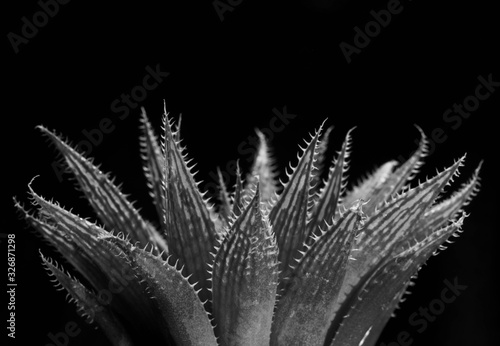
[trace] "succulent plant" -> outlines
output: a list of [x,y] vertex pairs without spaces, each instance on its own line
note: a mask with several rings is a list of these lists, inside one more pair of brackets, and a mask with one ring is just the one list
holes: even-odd
[[179,129],[165,112],[163,119],[163,135],[160,143],[143,110],[141,118],[141,149],[148,186],[159,217],[158,225],[144,219],[111,178],[60,137],[44,127],[38,127],[56,146],[102,224],[94,223],[38,195],[29,183],[29,195],[36,210],[28,211],[16,200],[16,205],[27,220],[64,258],[78,272],[78,278],[70,275],[52,260],[42,255],[43,264],[58,285],[65,289],[83,316],[100,327],[113,345],[155,344],[164,345],[374,345],[419,268],[452,236],[457,236],[466,216],[462,209],[479,188],[478,167],[472,178],[448,198],[438,198],[464,162],[464,156],[435,176],[411,188],[408,183],[415,175],[426,153],[426,138],[422,131],[419,147],[406,162],[399,165],[394,161],[385,163],[354,187],[346,191],[346,175],[351,137],[351,130],[327,172],[326,153],[330,128],[323,133],[323,124],[307,141],[285,183],[279,181],[264,135],[258,131],[260,143],[253,166],[244,183],[239,167],[233,192],[229,193],[221,177],[219,203],[212,205],[199,189],[180,139]]

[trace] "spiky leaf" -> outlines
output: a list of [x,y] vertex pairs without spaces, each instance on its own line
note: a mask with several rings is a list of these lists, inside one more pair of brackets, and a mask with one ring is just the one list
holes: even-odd
[[67,274],[49,259],[44,257],[41,253],[42,261],[48,271],[55,281],[65,289],[75,302],[79,308],[79,312],[91,322],[95,321],[101,328],[113,345],[118,346],[133,346],[132,340],[126,329],[111,309],[108,309],[99,302],[99,298],[76,279]]
[[311,186],[311,190],[314,201],[319,197],[320,191],[322,185],[321,176],[326,165],[326,154],[328,147],[329,141],[329,137],[334,127],[330,125],[326,130],[319,140],[318,149],[315,154],[315,158],[313,159],[316,172],[312,178]]
[[[338,213],[338,203],[342,192],[343,182],[347,168],[347,161],[350,143],[351,139],[349,131],[336,161],[331,168],[325,185],[319,193],[317,200],[313,205],[308,217],[306,229],[308,237],[318,231],[325,226],[325,222],[332,223],[336,213]],[[307,238],[306,242],[311,243],[307,241],[311,238]]]
[[[165,113],[163,118],[164,134],[164,145],[163,150],[165,157],[165,209],[166,235],[171,253],[171,260],[179,260],[193,276],[193,280],[200,283],[201,287],[207,287],[209,255],[212,250],[217,237],[215,225],[211,218],[207,203],[198,189],[192,173],[180,144],[177,133],[173,131],[171,122]],[[200,293],[203,300],[208,299],[208,293],[204,289]]]
[[317,147],[318,138],[321,132],[321,127],[312,138],[299,158],[299,162],[293,171],[279,199],[273,207],[269,216],[277,241],[279,247],[280,277],[286,277],[289,271],[289,264],[292,264],[293,259],[302,248],[307,235],[306,230],[307,204],[309,199],[314,158]]
[[237,161],[236,166],[236,180],[234,190],[234,195],[232,201],[232,213],[235,217],[236,216],[240,215],[243,209],[244,201],[244,191],[243,182],[241,176],[241,172],[239,164],[239,161]]
[[119,237],[107,235],[100,237],[100,239],[118,246],[122,252],[122,256],[130,263],[138,277],[144,280],[152,297],[158,305],[168,330],[178,345],[216,346],[217,342],[208,316],[202,303],[199,299],[195,287],[182,273],[182,269],[173,266],[161,258],[133,245]]
[[262,214],[260,203],[260,190],[257,184],[254,197],[242,213],[235,221],[220,245],[215,255],[212,269],[213,285],[213,312],[221,345],[269,345],[272,319],[278,280],[278,249],[267,218]]
[[290,278],[285,279],[285,285],[282,298],[278,302],[273,326],[272,345],[323,345],[335,312],[335,305],[337,297],[341,288],[353,239],[363,220],[363,215],[358,207],[347,211],[336,224],[332,225],[329,229],[321,234],[307,250],[292,273]]
[[378,190],[384,183],[390,175],[393,169],[397,165],[397,161],[389,161],[380,166],[360,183],[349,191],[345,195],[342,202],[345,208],[349,208],[355,203],[360,200],[368,201],[373,191]]
[[361,233],[357,240],[355,256],[356,260],[349,263],[349,276],[346,284],[354,284],[358,277],[369,271],[369,269],[377,264],[380,259],[392,251],[394,251],[394,245],[400,241],[410,242],[415,240],[415,234],[411,234],[418,224],[420,219],[436,199],[439,194],[457,172],[458,168],[462,165],[464,158],[460,158],[456,163],[433,178],[398,196],[384,206],[374,215],[368,219]]
[[[479,173],[482,165],[482,161],[475,171],[471,179],[448,198],[433,206],[425,213],[425,217],[422,224],[422,227],[430,231],[434,230],[440,227],[460,211],[471,199],[479,189]],[[421,232],[425,234],[425,231]]]
[[383,183],[379,184],[372,190],[371,190],[369,195],[360,197],[367,201],[364,208],[364,212],[368,215],[372,215],[379,206],[391,196],[400,191],[408,181],[412,179],[417,172],[422,163],[422,158],[427,154],[427,140],[425,135],[421,129],[418,126],[417,128],[421,134],[421,139],[418,148],[413,155],[394,172],[390,174],[384,179]]
[[29,188],[35,205],[39,207],[39,216],[27,215],[28,219],[82,275],[85,279],[89,281],[95,291],[102,292],[113,292],[108,303],[111,308],[117,311],[120,317],[127,319],[130,324],[139,316],[140,323],[135,322],[138,329],[143,328],[155,336],[157,327],[155,323],[146,323],[146,321],[155,321],[156,312],[152,303],[144,294],[144,290],[137,279],[130,272],[131,268],[112,253],[107,246],[98,241],[97,237],[109,235],[108,232],[96,225],[44,199]]
[[166,228],[164,216],[165,212],[165,191],[164,181],[165,158],[161,151],[161,148],[157,137],[147,117],[144,109],[142,108],[140,121],[143,134],[140,138],[141,156],[145,163],[143,167],[152,199],[156,208],[163,230]]
[[464,215],[459,220],[446,227],[431,234],[422,241],[398,254],[389,256],[363,283],[358,289],[359,294],[353,299],[345,304],[349,307],[348,314],[339,326],[331,346],[358,345],[364,340],[363,345],[374,345],[382,329],[387,322],[407,288],[411,278],[424,262],[454,233],[459,231],[463,223]]
[[217,170],[219,181],[219,199],[220,203],[219,210],[219,216],[222,220],[224,225],[227,226],[229,223],[231,215],[231,202],[222,174],[218,166]]
[[251,171],[247,177],[247,182],[243,194],[244,199],[252,197],[252,193],[258,184],[260,190],[261,202],[269,204],[273,202],[277,188],[277,182],[273,159],[271,157],[268,143],[264,135],[260,130],[256,129],[256,133],[259,139],[259,144]]
[[144,245],[150,242],[157,246],[161,246],[161,244],[156,244],[155,239],[161,239],[155,229],[141,217],[139,213],[114,184],[107,174],[102,172],[88,160],[81,155],[74,149],[49,130],[41,126],[37,127],[51,139],[64,158],[68,166],[73,173],[87,199],[96,212],[100,219],[109,230],[128,234],[134,241],[138,241]]

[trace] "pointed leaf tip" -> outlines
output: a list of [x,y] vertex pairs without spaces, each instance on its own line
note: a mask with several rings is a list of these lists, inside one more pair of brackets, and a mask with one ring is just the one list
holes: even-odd
[[214,258],[213,268],[212,283],[214,317],[217,331],[220,336],[221,345],[268,345],[270,336],[272,319],[275,302],[278,277],[278,249],[272,232],[269,223],[262,214],[259,187],[256,186],[254,197],[234,223],[222,242]]
[[103,173],[99,168],[92,163],[92,160],[86,158],[76,150],[54,133],[41,126],[39,128],[50,138],[64,158],[68,167],[73,173],[88,201],[96,212],[99,218],[109,230],[125,232],[135,240],[145,244],[156,239],[156,230],[142,218],[138,211],[133,206],[133,205],[114,183],[107,173]]
[[307,230],[308,238],[325,226],[325,223],[331,223],[338,212],[338,204],[343,191],[347,168],[348,165],[347,160],[349,156],[349,152],[351,140],[351,133],[354,129],[353,127],[347,134],[338,156],[330,170],[324,187],[319,192],[319,196],[312,206],[308,216],[307,225]]
[[337,308],[336,304],[346,270],[346,266],[354,238],[363,221],[364,216],[359,207],[347,211],[336,224],[332,226],[317,238],[298,261],[289,278],[285,280],[285,287],[277,306],[273,325],[272,344],[281,345],[323,345],[327,337],[331,322],[335,316]]
[[87,318],[88,322],[96,322],[113,345],[118,346],[132,346],[133,344],[130,336],[127,330],[113,311],[100,303],[101,299],[83,285],[77,280],[66,274],[62,268],[60,269],[53,261],[46,257],[40,252],[41,259],[46,269],[56,282],[66,290],[78,307],[81,315]]
[[[376,210],[379,207],[393,195],[401,191],[408,181],[412,180],[418,171],[419,168],[423,163],[422,159],[427,155],[428,147],[428,141],[423,131],[417,126],[417,128],[421,134],[421,139],[417,149],[406,162],[405,162],[393,172],[384,176],[384,180],[382,184],[380,184],[370,191],[369,199],[367,204],[364,209],[365,213],[368,215],[372,215]],[[395,165],[389,165],[384,168],[391,168]]]
[[187,277],[182,274],[182,268],[178,270],[178,262],[174,265],[169,264],[161,258],[133,245],[118,237],[108,235],[100,238],[101,240],[118,246],[137,274],[147,285],[149,293],[154,297],[163,318],[163,329],[165,339],[172,335],[177,345],[217,346],[217,342],[207,313],[195,290],[195,285],[190,283]]
[[304,242],[307,238],[306,225],[310,190],[313,177],[312,173],[313,169],[314,156],[317,149],[318,141],[321,131],[321,127],[316,132],[315,136],[307,143],[307,147],[303,149],[297,165],[294,169],[281,195],[270,211],[269,218],[276,236],[277,243],[280,250],[279,254],[280,270],[280,278],[287,277],[289,270],[289,265],[293,263],[293,259],[302,248]]
[[276,178],[275,165],[268,142],[264,134],[258,129],[254,129],[259,139],[259,143],[251,170],[247,177],[247,180],[245,188],[243,192],[243,200],[251,196],[251,191],[257,184],[255,180],[255,176],[259,176],[260,193],[262,202],[270,204],[272,201],[278,188],[278,182]]
[[163,116],[165,168],[165,199],[165,211],[164,215],[166,227],[165,231],[172,262],[179,259],[189,273],[193,275],[193,280],[199,283],[203,288],[200,292],[200,298],[203,302],[209,298],[208,285],[207,281],[209,277],[207,264],[210,263],[210,254],[216,241],[219,236],[211,216],[208,204],[203,198],[185,159],[184,149],[179,144],[180,139],[174,138],[171,122],[165,112]]

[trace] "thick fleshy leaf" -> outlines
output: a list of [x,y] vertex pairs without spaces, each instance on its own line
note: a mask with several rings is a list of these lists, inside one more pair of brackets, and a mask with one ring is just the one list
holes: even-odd
[[[165,112],[163,119],[164,133],[163,152],[165,156],[165,206],[166,235],[172,262],[178,260],[185,266],[187,271],[193,275],[194,282],[198,282],[203,288],[207,288],[208,270],[207,265],[210,261],[210,253],[213,249],[217,235],[215,225],[210,214],[210,209],[199,190],[191,172],[192,166],[188,167],[189,162],[183,153],[184,149],[180,145],[180,139],[175,139],[179,136],[172,129],[172,125]],[[203,300],[209,299],[207,290],[202,290],[199,297]]]
[[329,137],[334,127],[330,125],[326,130],[318,142],[318,148],[315,154],[314,163],[315,171],[316,171],[312,178],[311,185],[311,193],[314,203],[319,197],[320,191],[322,187],[322,183],[321,176],[325,167],[326,156],[327,148],[328,150]]
[[382,184],[380,184],[372,190],[363,209],[368,216],[372,215],[379,206],[391,196],[399,192],[414,176],[418,172],[418,168],[422,165],[422,158],[427,154],[427,140],[425,135],[421,129],[417,127],[420,132],[422,137],[418,148],[414,154],[394,172],[387,177]]
[[368,201],[373,191],[378,190],[384,183],[390,175],[393,169],[397,165],[397,161],[389,161],[379,167],[371,174],[367,177],[358,185],[351,190],[347,192],[343,198],[342,203],[344,207],[349,208],[353,205],[359,200]]
[[[463,159],[435,177],[412,189],[405,186],[414,176],[426,151],[426,140],[423,134],[418,150],[396,170],[394,161],[386,163],[362,183],[343,196],[349,134],[325,181],[322,173],[330,130],[321,138],[322,125],[298,156],[298,162],[279,196],[276,192],[278,187],[266,140],[261,132],[256,131],[260,142],[253,167],[244,186],[238,169],[234,195],[231,199],[222,183],[219,209],[210,207],[199,189],[181,144],[179,129],[164,115],[164,134],[160,145],[143,110],[141,148],[149,189],[160,217],[162,233],[141,217],[108,176],[50,131],[40,128],[55,143],[107,230],[127,233],[116,236],[102,228],[69,212],[30,191],[38,213],[29,214],[16,202],[17,206],[50,244],[56,247],[83,276],[87,288],[44,259],[46,267],[90,314],[103,313],[95,318],[115,342],[124,327],[135,343],[193,345],[272,345],[373,345],[419,267],[450,235],[459,230],[463,218],[457,219],[462,208],[474,194],[479,184],[477,174],[457,192],[445,200],[436,202],[438,195],[453,177]],[[126,288],[112,293],[110,302],[100,303],[101,292],[110,291],[117,281]],[[152,243],[151,254],[143,248],[146,243]],[[161,255],[159,250],[168,251],[168,257]]]
[[354,237],[363,222],[363,215],[359,208],[353,208],[340,217],[338,222],[322,233],[306,251],[293,271],[290,278],[286,278],[282,296],[278,303],[273,324],[272,345],[323,345],[335,312],[334,308],[345,274],[346,266]]
[[55,204],[46,200],[34,192],[29,185],[31,197],[34,205],[38,207],[38,216],[29,215],[28,220],[38,227],[44,237],[55,246],[58,251],[97,289],[104,289],[108,281],[112,279],[118,279],[117,271],[110,271],[108,274],[106,269],[113,267],[121,267],[120,261],[105,248],[99,245],[96,237],[109,233],[97,225],[85,220]]
[[311,211],[308,216],[306,229],[307,235],[306,241],[312,239],[308,237],[320,231],[320,228],[325,228],[325,223],[332,223],[334,219],[335,214],[338,213],[338,204],[342,191],[345,175],[347,168],[347,161],[351,139],[350,134],[352,130],[347,133],[347,135],[341,150],[336,161],[330,169],[327,181],[325,185],[319,194],[319,198],[314,204]]
[[293,263],[293,258],[298,256],[298,251],[302,250],[306,237],[306,221],[312,176],[313,164],[318,141],[322,128],[320,128],[304,149],[300,148],[303,152],[295,169],[292,169],[292,174],[287,174],[289,179],[285,186],[283,191],[278,200],[274,205],[269,215],[269,218],[275,234],[279,248],[280,278],[286,277],[290,269],[289,265]]
[[163,231],[166,228],[164,215],[165,213],[165,191],[164,180],[165,158],[161,151],[159,141],[146,115],[144,108],[142,108],[141,119],[141,129],[143,133],[140,139],[141,156],[145,163],[143,167],[145,175],[147,179],[147,184],[157,212]]
[[[155,335],[157,326],[147,321],[155,320],[155,313],[154,306],[144,294],[144,290],[137,279],[131,273],[131,268],[112,253],[107,246],[98,241],[98,237],[109,234],[108,232],[96,225],[71,213],[55,204],[47,201],[35,193],[30,187],[31,194],[34,204],[40,208],[38,217],[27,214],[27,220],[41,232],[43,236],[57,248],[69,263],[73,265],[92,286],[96,292],[107,292],[112,295],[107,297],[109,306],[117,312],[119,316],[125,318],[139,329],[148,330],[149,335]],[[141,322],[134,321],[139,316]]]
[[388,320],[400,301],[410,282],[411,278],[432,254],[452,235],[459,231],[465,217],[463,215],[459,220],[442,229],[431,234],[422,241],[402,252],[385,260],[383,264],[374,271],[358,290],[358,294],[345,304],[347,316],[340,322],[331,346],[374,345]]
[[28,224],[37,231],[36,235],[40,237],[46,242],[62,254],[66,260],[74,266],[79,271],[88,268],[86,272],[87,278],[90,282],[99,282],[102,277],[99,272],[95,273],[93,269],[92,262],[78,250],[78,248],[74,241],[69,237],[64,235],[62,231],[58,229],[57,225],[48,222],[40,218],[34,213],[29,212],[14,198],[14,202],[15,207]]
[[232,204],[232,212],[234,216],[238,216],[242,213],[244,203],[243,199],[244,189],[242,180],[241,176],[241,172],[239,164],[239,161],[237,161],[236,166],[236,180],[234,190],[234,194]]
[[103,331],[112,344],[116,346],[129,346],[133,345],[132,341],[126,329],[111,309],[107,308],[99,302],[99,298],[76,279],[67,274],[61,269],[51,260],[41,255],[42,261],[50,275],[53,277],[55,282],[66,290],[78,307],[78,311],[82,316],[87,318],[89,323],[96,322]]
[[[450,219],[455,215],[460,212],[461,209],[468,204],[468,203],[479,189],[480,182],[479,179],[479,173],[482,165],[482,161],[475,171],[471,179],[448,198],[435,205],[425,213],[425,217],[422,223],[422,228],[426,228],[430,232],[431,232],[445,224]],[[425,231],[421,232],[425,234]]]
[[360,233],[356,239],[355,250],[351,256],[355,259],[348,262],[347,271],[339,300],[339,306],[349,299],[349,295],[356,296],[356,290],[352,290],[366,274],[375,270],[381,263],[382,259],[401,251],[408,248],[418,241],[415,232],[419,223],[425,212],[432,204],[443,189],[457,172],[463,161],[464,157],[450,167],[431,179],[397,196],[387,203],[374,215],[368,219]]
[[214,332],[207,313],[195,290],[195,284],[190,284],[189,279],[182,274],[183,270],[169,264],[161,258],[133,245],[119,237],[107,235],[100,238],[104,242],[118,246],[122,252],[121,256],[134,268],[135,274],[146,283],[149,293],[158,305],[165,323],[163,331],[167,332],[167,328],[177,345],[217,346],[217,343]]
[[95,166],[52,132],[41,126],[37,126],[41,131],[50,138],[63,156],[68,166],[73,173],[87,199],[97,214],[99,218],[110,231],[127,233],[134,241],[138,241],[144,245],[150,242],[156,246],[162,245],[154,242],[158,238],[156,235],[157,231],[141,217],[139,213],[120,191],[120,190],[106,174],[102,172]]
[[362,262],[369,264],[389,252],[397,249],[391,247],[400,240],[410,243],[417,240],[411,232],[415,230],[421,219],[443,190],[452,180],[454,175],[458,174],[459,167],[463,165],[464,156],[451,166],[433,178],[402,194],[396,197],[379,210],[377,214],[370,218],[367,222],[363,230],[361,240],[356,244],[358,251],[356,257],[358,265]]
[[264,135],[260,130],[256,129],[256,133],[259,139],[259,144],[251,171],[247,176],[245,188],[243,192],[243,199],[250,198],[257,185],[260,187],[260,191],[261,201],[270,205],[275,197],[278,185],[273,161],[270,155],[270,148]]
[[219,213],[218,211],[219,216],[223,221],[225,225],[228,225],[230,220],[231,214],[231,203],[229,195],[221,172],[218,166],[217,170],[219,181],[219,198],[220,202],[219,209]]
[[259,190],[257,185],[255,196],[242,213],[234,222],[230,230],[222,241],[215,255],[212,270],[212,277],[213,313],[220,345],[269,345],[272,320],[278,281],[278,248],[268,220],[263,216],[260,205]]

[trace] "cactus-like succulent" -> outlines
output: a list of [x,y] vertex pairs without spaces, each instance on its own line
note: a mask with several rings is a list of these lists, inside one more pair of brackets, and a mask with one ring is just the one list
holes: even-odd
[[384,327],[420,266],[452,236],[459,232],[465,216],[461,209],[471,199],[479,185],[478,168],[471,179],[447,199],[436,199],[457,173],[464,157],[437,175],[412,188],[407,185],[416,173],[426,153],[426,139],[423,132],[419,147],[409,159],[396,168],[397,162],[391,161],[384,164],[356,186],[346,192],[345,176],[348,164],[350,132],[323,180],[321,179],[330,128],[322,134],[323,124],[300,151],[298,162],[290,172],[286,183],[277,182],[265,137],[259,131],[260,143],[253,167],[244,183],[238,168],[234,190],[230,195],[221,178],[220,203],[214,208],[199,190],[180,140],[179,129],[165,113],[163,119],[164,133],[160,144],[143,111],[141,118],[141,148],[148,185],[159,216],[157,227],[143,218],[111,178],[54,133],[43,127],[38,127],[56,146],[102,224],[93,223],[40,196],[28,185],[35,211],[26,211],[17,200],[16,205],[28,221],[50,244],[54,246],[79,274],[79,279],[71,276],[53,261],[41,255],[44,265],[56,282],[66,290],[82,314],[102,328],[113,345],[356,345],[374,345]]

